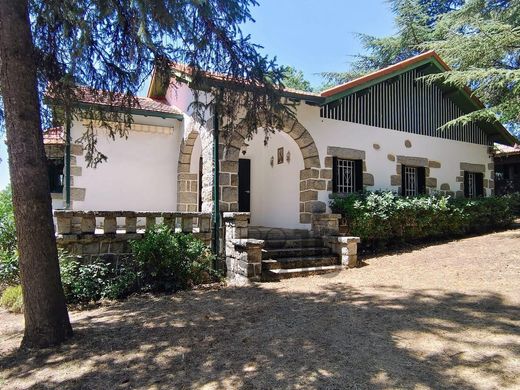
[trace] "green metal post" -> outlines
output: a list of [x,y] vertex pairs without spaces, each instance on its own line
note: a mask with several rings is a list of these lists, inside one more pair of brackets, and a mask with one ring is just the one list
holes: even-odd
[[70,133],[71,129],[71,125],[70,110],[66,108],[65,119],[65,179],[65,203],[66,209],[71,209],[71,198],[70,194],[71,190],[70,176],[71,176],[70,170],[71,160],[71,137]]
[[220,247],[219,243],[220,235],[220,219],[219,196],[219,123],[219,119],[217,110],[215,105],[213,120],[213,157],[214,163],[213,192],[213,251],[218,257]]

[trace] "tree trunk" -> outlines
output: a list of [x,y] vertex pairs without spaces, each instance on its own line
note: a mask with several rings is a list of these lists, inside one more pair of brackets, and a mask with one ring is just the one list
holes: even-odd
[[36,64],[30,27],[27,0],[0,0],[0,88],[3,99],[6,128],[9,163],[19,255],[20,271],[24,306],[25,330],[22,346],[29,347],[45,347],[58,344],[73,335],[69,319],[59,272],[59,267],[53,222],[49,183],[41,128],[40,107],[37,86]]

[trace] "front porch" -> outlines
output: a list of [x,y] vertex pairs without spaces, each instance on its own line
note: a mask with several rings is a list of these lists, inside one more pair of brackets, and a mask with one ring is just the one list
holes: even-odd
[[[339,236],[340,216],[335,214],[317,214],[312,217],[311,229],[271,228],[250,225],[250,213],[226,212],[223,216],[223,225],[220,237],[221,258],[225,260],[225,271],[229,281],[234,284],[246,284],[252,281],[273,281],[285,278],[338,271],[343,268],[357,266],[357,244],[360,238]],[[159,223],[168,224],[174,231],[188,234],[192,234],[211,246],[213,237],[211,214],[195,212],[74,211],[70,210],[61,210],[54,213],[56,222],[57,244],[61,248],[85,261],[89,261],[93,258],[102,258],[108,261],[122,261],[130,255],[129,241],[140,239],[147,230]]]

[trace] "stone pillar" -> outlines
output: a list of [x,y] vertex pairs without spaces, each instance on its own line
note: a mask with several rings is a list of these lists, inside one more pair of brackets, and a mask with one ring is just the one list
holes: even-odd
[[329,237],[324,237],[324,241],[327,246],[332,249],[333,253],[334,253],[340,256],[341,262],[342,265],[347,268],[353,268],[358,265],[357,250],[358,243],[360,243],[360,237],[340,236],[327,236]]
[[341,218],[341,214],[313,214],[311,221],[311,228],[314,235],[318,237],[327,236],[335,236],[339,235],[339,223]]
[[250,213],[240,213],[226,212],[223,216],[225,227],[225,250],[226,258],[227,278],[230,284],[237,285],[244,285],[254,281],[259,281],[261,277],[262,267],[262,249],[264,244],[264,240],[248,239],[248,228]]
[[248,230],[250,214],[249,212],[223,212],[223,218],[225,229],[225,237],[226,241],[234,239],[248,239]]

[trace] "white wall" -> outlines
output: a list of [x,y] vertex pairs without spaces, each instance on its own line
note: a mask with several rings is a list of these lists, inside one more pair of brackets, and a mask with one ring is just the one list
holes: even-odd
[[[318,107],[314,107],[301,105],[298,111],[298,119],[312,135],[317,146],[323,168],[328,146],[334,146],[364,150],[366,154],[367,171],[374,175],[374,186],[367,189],[373,190],[386,189],[397,191],[397,187],[390,185],[390,176],[396,174],[396,162],[389,161],[387,154],[420,157],[441,162],[441,169],[431,169],[430,176],[437,178],[437,190],[442,183],[448,183],[452,191],[460,191],[460,183],[456,182],[456,177],[460,175],[460,162],[465,162],[486,165],[485,179],[490,179],[490,172],[487,168],[488,163],[493,161],[487,152],[487,146],[414,134],[405,132],[368,126],[356,123],[320,118]],[[319,195],[320,199],[328,204],[329,200],[327,191],[321,191]],[[412,148],[405,147],[405,140],[411,141]],[[379,144],[380,150],[374,149],[373,144]]]
[[[109,138],[105,130],[100,129],[98,135],[98,149],[108,157],[108,161],[100,164],[95,168],[88,168],[84,156],[77,156],[77,163],[82,169],[81,175],[73,178],[73,187],[86,189],[85,201],[73,200],[73,210],[122,210],[145,211],[176,211],[177,183],[177,171],[178,157],[181,137],[180,122],[174,119],[166,119],[151,117],[134,116],[134,122],[139,123],[174,128],[173,134],[164,134],[149,132],[131,131],[127,139],[116,138],[115,142]],[[85,128],[77,121],[73,126],[71,133],[73,142],[80,137]]]
[[[279,132],[271,136],[267,145],[264,147],[264,132],[260,130],[251,140],[245,142],[249,145],[244,156],[241,152],[240,157],[251,159],[251,224],[259,226],[294,228],[305,228],[309,225],[299,224],[299,200],[300,170],[304,168],[303,158],[297,144],[285,132]],[[277,151],[278,147],[283,147],[285,156],[290,152],[290,163],[284,160],[283,164],[277,164]],[[275,164],[271,168],[270,161],[273,156]]]

